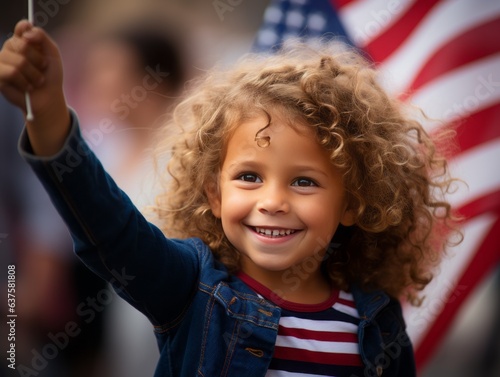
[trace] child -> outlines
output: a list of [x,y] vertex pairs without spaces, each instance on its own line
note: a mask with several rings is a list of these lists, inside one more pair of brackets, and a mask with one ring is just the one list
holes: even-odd
[[24,90],[30,92],[34,115],[20,142],[21,152],[37,173],[74,236],[75,251],[93,271],[112,283],[117,292],[152,321],[161,354],[155,376],[415,376],[414,358],[401,313],[399,297],[418,304],[418,293],[432,278],[431,267],[436,264],[444,239],[439,234],[452,218],[449,204],[441,198],[450,186],[446,162],[436,154],[434,145],[417,121],[408,118],[399,102],[388,97],[376,82],[375,72],[358,56],[349,51],[333,54],[328,47],[308,48],[299,45],[272,57],[247,57],[229,72],[212,72],[174,112],[173,123],[184,128],[171,150],[169,191],[158,197],[158,213],[164,224],[164,232],[147,222],[109,177],[79,134],[77,117],[66,105],[61,87],[62,73],[58,49],[43,31],[22,20],[0,53],[0,89],[5,96],[24,110]]

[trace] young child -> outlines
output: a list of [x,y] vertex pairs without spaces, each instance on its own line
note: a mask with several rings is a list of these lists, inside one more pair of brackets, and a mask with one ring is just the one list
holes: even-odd
[[420,124],[410,118],[399,102],[388,97],[376,81],[376,73],[362,58],[350,51],[335,52],[327,45],[309,49],[301,44],[270,57],[248,56],[228,72],[211,72],[174,111],[173,123],[183,128],[171,149],[169,189],[158,198],[158,214],[164,225],[163,232],[148,222],[106,173],[79,134],[77,117],[66,105],[61,87],[62,72],[58,49],[43,31],[22,20],[0,52],[0,91],[23,110],[25,90],[30,92],[34,115],[20,141],[20,151],[40,178],[73,235],[76,252],[93,271],[111,283],[120,295],[152,321],[161,354],[155,376],[415,376],[415,367],[411,343],[407,336],[398,298],[419,304],[418,292],[432,279],[432,268],[439,259],[452,215],[444,196],[451,183],[445,162]]

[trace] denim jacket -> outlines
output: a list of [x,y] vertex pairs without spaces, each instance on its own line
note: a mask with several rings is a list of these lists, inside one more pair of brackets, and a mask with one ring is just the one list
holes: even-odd
[[[124,192],[119,189],[81,137],[76,116],[72,111],[72,127],[64,146],[59,153],[50,157],[38,157],[33,155],[26,133],[21,136],[20,152],[36,172],[73,236],[75,252],[89,268],[112,285],[119,295],[144,314],[152,322],[160,351],[155,377],[178,376],[199,376],[264,377],[272,357],[281,313],[280,308],[258,296],[238,278],[228,273],[227,268],[215,259],[207,246],[198,238],[182,240],[166,238],[158,228],[146,221]],[[361,320],[358,331],[360,354],[365,366],[364,376],[415,376],[415,368],[412,347],[406,333],[400,305],[382,292],[364,292],[356,287],[351,288]]]

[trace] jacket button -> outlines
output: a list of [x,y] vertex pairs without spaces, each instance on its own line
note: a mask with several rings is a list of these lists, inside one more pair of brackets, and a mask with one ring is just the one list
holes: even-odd
[[257,357],[261,357],[265,354],[264,353],[262,350],[248,347],[244,349],[246,350],[246,351]]

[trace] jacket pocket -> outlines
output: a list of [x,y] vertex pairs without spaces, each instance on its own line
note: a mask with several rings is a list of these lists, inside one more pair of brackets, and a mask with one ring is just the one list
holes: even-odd
[[202,338],[202,347],[197,375],[206,377],[221,376],[256,377],[265,376],[274,351],[280,315],[280,309],[253,295],[242,293],[232,289],[226,282],[220,282],[213,290],[207,304],[204,315],[205,319]]

